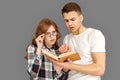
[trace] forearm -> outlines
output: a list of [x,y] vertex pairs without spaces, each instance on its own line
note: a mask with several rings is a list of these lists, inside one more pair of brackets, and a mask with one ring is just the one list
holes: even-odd
[[42,59],[38,60],[38,58],[36,56],[34,59],[29,62],[28,63],[28,68],[27,69],[29,73],[32,77],[36,77],[41,66]]
[[41,54],[41,47],[37,47],[36,51],[36,55],[40,56]]
[[71,67],[69,66],[70,69],[73,70],[77,71],[84,74],[88,74],[92,75],[101,76],[104,74],[105,69],[106,68],[98,64],[94,63],[92,64],[83,65],[77,64],[71,64],[70,63]]
[[37,74],[38,70],[41,65],[42,59],[42,55],[37,55],[37,53],[39,50],[37,52],[37,50],[34,45],[30,45],[30,47],[29,45],[27,50],[28,56],[28,64],[27,69],[29,73],[31,76],[35,76]]
[[[28,68],[27,68],[29,72],[31,72],[33,68],[34,71],[34,66],[37,65],[37,66],[41,66],[40,63],[41,61],[37,59],[39,58],[35,57],[34,59],[28,59]],[[37,69],[37,68],[36,67],[36,69]]]
[[35,70],[38,71],[38,67],[40,67],[42,62],[42,55],[36,55],[36,53],[29,53],[28,64],[28,70],[29,72],[33,71],[34,73],[34,68],[35,66]]

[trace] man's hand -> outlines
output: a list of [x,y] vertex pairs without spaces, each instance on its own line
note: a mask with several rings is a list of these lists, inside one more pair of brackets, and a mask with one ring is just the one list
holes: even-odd
[[63,53],[71,51],[71,47],[67,44],[62,44],[64,45],[60,46],[59,50],[62,54]]

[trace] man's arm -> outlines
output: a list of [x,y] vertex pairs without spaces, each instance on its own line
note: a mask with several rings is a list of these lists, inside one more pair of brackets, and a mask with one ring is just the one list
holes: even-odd
[[63,63],[57,62],[53,60],[54,63],[64,68],[65,68],[77,71],[81,73],[88,74],[92,75],[101,76],[103,75],[105,71],[106,57],[105,53],[103,52],[94,52],[93,54],[92,52],[93,63],[91,64],[83,64],[85,65],[81,64],[75,64],[70,61],[68,62]]

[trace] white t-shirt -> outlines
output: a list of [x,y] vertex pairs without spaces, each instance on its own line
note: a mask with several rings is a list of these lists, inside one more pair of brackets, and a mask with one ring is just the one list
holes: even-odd
[[[93,54],[90,52],[105,52],[105,38],[101,31],[97,30],[98,29],[88,28],[87,30],[78,35],[74,35],[71,33],[65,36],[64,40],[62,41],[65,43],[69,44],[70,47],[71,45],[72,51],[75,51],[79,52],[80,56],[81,56],[81,60],[74,61],[73,63],[80,64],[92,64],[93,62],[91,54]],[[70,71],[69,74],[68,80],[101,80],[100,76],[96,76],[83,74],[79,72],[74,71]]]

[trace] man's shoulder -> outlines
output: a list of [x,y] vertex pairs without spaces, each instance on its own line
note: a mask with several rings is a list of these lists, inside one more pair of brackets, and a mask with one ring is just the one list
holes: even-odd
[[65,37],[66,38],[68,38],[72,36],[72,33],[68,33],[70,34],[66,34]]
[[98,29],[90,27],[89,29],[88,27],[89,31],[98,31]]
[[98,29],[94,28],[88,28],[89,30],[89,32],[94,33],[100,33],[102,32]]

